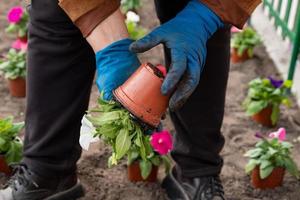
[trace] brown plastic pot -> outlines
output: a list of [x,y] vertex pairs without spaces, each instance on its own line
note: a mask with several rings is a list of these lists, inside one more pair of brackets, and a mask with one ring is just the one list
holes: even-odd
[[265,126],[270,127],[274,127],[276,124],[273,125],[271,120],[272,108],[273,107],[269,106],[265,108],[258,113],[252,116],[252,119],[258,123],[259,123]]
[[10,167],[8,166],[6,162],[5,157],[3,154],[0,154],[0,173],[3,173],[7,175],[11,175],[11,171],[12,172]]
[[141,175],[141,171],[139,166],[139,162],[137,161],[135,162],[134,162],[128,166],[128,179],[132,182],[142,182],[140,181],[147,182],[155,182],[157,181],[158,167],[154,165],[152,165],[152,170],[149,176],[145,179],[143,179]]
[[157,127],[159,124],[161,119],[164,115],[167,109],[170,95],[164,96],[161,92],[161,88],[163,81],[163,75],[159,76],[160,71],[150,63],[142,64],[137,70],[124,84],[119,87],[113,92],[116,100],[120,103],[136,117],[147,124],[153,127]]
[[24,78],[19,78],[21,77],[14,79],[8,79],[8,83],[10,94],[15,97],[25,97],[26,95],[26,82]]
[[249,56],[248,54],[248,50],[246,49],[243,53],[242,55],[238,55],[237,50],[238,49],[234,48],[232,49],[231,58],[231,62],[234,63],[238,63],[243,62],[251,58]]
[[259,170],[259,166],[258,166],[252,171],[251,176],[251,178],[252,184],[254,188],[265,189],[272,189],[276,187],[281,186],[283,182],[285,171],[285,169],[281,167],[276,167],[269,176],[264,179],[261,179],[260,176]]

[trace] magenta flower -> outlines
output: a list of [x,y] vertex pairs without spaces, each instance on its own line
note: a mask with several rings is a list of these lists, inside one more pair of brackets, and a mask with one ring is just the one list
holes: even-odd
[[21,20],[23,13],[23,8],[19,6],[17,6],[12,8],[11,8],[9,12],[8,13],[7,18],[10,23],[17,23]]
[[270,133],[269,136],[271,138],[277,138],[281,141],[284,141],[286,138],[286,132],[285,128],[279,128],[278,131]]
[[27,42],[25,42],[19,39],[18,39],[14,41],[12,45],[12,48],[19,50],[22,50],[26,51],[27,49]]
[[155,151],[157,151],[160,155],[164,155],[169,153],[172,149],[173,148],[172,135],[167,131],[165,130],[161,132],[157,132],[153,133],[150,139],[151,146],[152,146]]

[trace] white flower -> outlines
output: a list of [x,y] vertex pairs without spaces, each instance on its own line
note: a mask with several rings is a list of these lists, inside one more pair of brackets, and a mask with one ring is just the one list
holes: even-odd
[[140,21],[140,19],[139,15],[138,15],[135,13],[131,11],[128,11],[126,15],[126,20],[130,22],[135,22],[136,23]]
[[83,116],[81,123],[82,125],[80,131],[80,136],[79,143],[81,147],[85,150],[87,150],[89,149],[89,145],[92,143],[99,141],[99,139],[98,137],[94,137],[94,135],[96,132],[96,130],[92,123],[85,117],[87,116]]

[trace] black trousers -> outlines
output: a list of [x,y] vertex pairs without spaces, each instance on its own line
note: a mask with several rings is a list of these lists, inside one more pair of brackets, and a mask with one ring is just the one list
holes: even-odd
[[[31,19],[29,29],[29,44],[27,90],[28,88],[26,119],[26,132],[24,146],[24,161],[35,173],[45,176],[57,176],[76,171],[76,163],[81,154],[81,149],[78,143],[81,118],[88,107],[90,93],[95,71],[95,62],[94,53],[79,31],[59,7],[56,0],[33,0],[29,10]],[[217,32],[208,43],[208,52],[206,65],[201,78],[199,86],[181,110],[170,114],[176,128],[175,147],[172,155],[178,166],[186,176],[201,176],[218,174],[222,166],[222,158],[218,155],[224,144],[224,139],[220,132],[224,111],[225,94],[229,68],[229,60],[230,48],[229,44],[230,36],[229,27]],[[175,16],[185,5],[187,1],[179,0],[173,0],[171,4],[161,0],[156,0],[157,12],[162,23]],[[168,53],[166,49],[166,62],[170,62]]]

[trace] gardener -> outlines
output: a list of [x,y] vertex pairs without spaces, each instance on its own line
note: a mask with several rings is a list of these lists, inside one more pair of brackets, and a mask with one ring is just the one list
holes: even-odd
[[223,117],[225,93],[229,68],[230,44],[230,26],[225,24],[232,24],[241,28],[260,0],[174,0],[170,1],[156,0],[156,10],[162,25],[155,29],[147,36],[136,42],[129,40],[123,16],[119,10],[119,0],[61,0],[59,4],[56,0],[33,0],[29,8],[31,20],[29,28],[28,83],[27,87],[28,91],[26,119],[26,132],[23,164],[16,167],[15,173],[7,188],[1,191],[0,196],[2,200],[47,199],[75,199],[82,195],[82,187],[77,180],[76,171],[76,163],[82,153],[78,143],[81,119],[88,107],[90,92],[96,68],[97,70],[96,82],[105,99],[111,99],[113,90],[124,82],[140,65],[136,53],[144,52],[161,43],[165,45],[167,66],[169,66],[169,71],[161,89],[163,95],[174,91],[170,101],[171,117],[176,128],[175,145],[172,155],[177,165],[164,181],[163,185],[171,199],[224,199],[223,189],[219,177],[223,162],[219,154],[224,144],[224,139],[220,131]]

